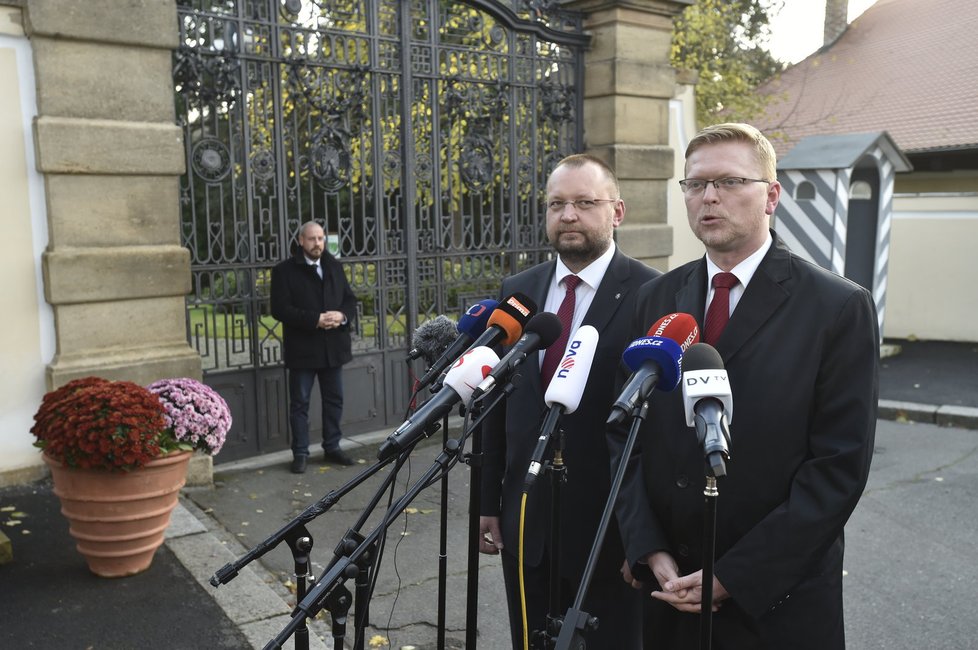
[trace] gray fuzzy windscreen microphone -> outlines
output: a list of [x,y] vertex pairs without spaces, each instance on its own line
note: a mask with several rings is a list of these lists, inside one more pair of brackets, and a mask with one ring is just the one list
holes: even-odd
[[455,321],[443,315],[439,315],[434,319],[426,321],[416,329],[413,338],[413,348],[408,354],[408,359],[416,359],[423,356],[429,365],[435,362],[448,347],[459,335]]

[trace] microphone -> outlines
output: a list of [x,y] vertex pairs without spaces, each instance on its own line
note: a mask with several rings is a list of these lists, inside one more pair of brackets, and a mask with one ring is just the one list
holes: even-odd
[[471,344],[474,339],[485,331],[491,314],[496,309],[498,302],[490,299],[486,299],[471,306],[460,319],[456,327],[458,334],[457,338],[446,347],[439,358],[431,364],[419,381],[418,389],[427,385],[453,362]]
[[571,414],[578,408],[589,376],[599,337],[597,330],[593,326],[587,325],[578,329],[558,367],[545,394],[544,400],[549,409],[543,423],[536,447],[531,456],[531,460],[524,483],[524,492],[528,492],[542,468],[542,459],[558,419],[563,414]]
[[439,315],[435,319],[426,321],[416,329],[413,338],[414,346],[407,355],[407,360],[415,360],[423,356],[428,364],[433,363],[436,358],[446,350],[456,337],[455,333],[457,327],[454,321],[443,315]]
[[[519,338],[524,326],[537,309],[537,304],[526,295],[517,292],[499,303],[494,300],[484,300],[478,304],[492,303],[493,309],[478,331],[473,330],[472,338],[461,344],[457,339],[458,347],[453,344],[442,356],[446,360],[441,364],[436,363],[421,379],[420,385],[425,386],[449,365],[464,351],[483,346],[491,347],[501,342],[505,345],[510,345]],[[444,381],[443,377],[438,383],[439,389]],[[484,312],[480,311],[480,321]]]
[[377,457],[379,461],[386,461],[437,430],[437,426],[433,427],[457,402],[468,402],[476,384],[484,378],[498,360],[498,356],[490,348],[482,346],[466,352],[458,359],[446,375],[443,389],[427,401],[407,420],[392,433],[378,451]]
[[728,423],[732,421],[733,405],[731,389],[721,356],[715,348],[705,343],[696,343],[689,348],[683,359],[682,391],[687,425],[694,426],[698,440],[703,446],[707,462],[716,477],[725,476],[725,461],[729,459],[729,446],[731,439]]
[[673,313],[659,319],[649,330],[646,337],[639,338],[630,343],[622,355],[623,361],[633,372],[613,406],[606,424],[619,423],[639,404],[646,400],[657,385],[661,390],[672,391],[680,382],[682,356],[686,349],[699,340],[699,328],[694,318],[686,313]]
[[522,336],[515,343],[508,353],[499,361],[488,375],[478,386],[472,394],[472,398],[476,399],[489,392],[501,378],[505,378],[531,353],[550,346],[560,335],[563,327],[559,319],[555,314],[548,312],[542,312],[533,316],[527,323]]

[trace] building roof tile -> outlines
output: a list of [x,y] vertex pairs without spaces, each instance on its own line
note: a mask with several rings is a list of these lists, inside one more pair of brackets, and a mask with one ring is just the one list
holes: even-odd
[[760,92],[773,96],[763,116],[754,123],[770,136],[780,156],[790,150],[799,139],[810,135],[886,131],[903,151],[912,153],[934,150],[978,149],[978,2],[970,0],[880,0],[857,18],[837,40],[788,69],[761,87]]

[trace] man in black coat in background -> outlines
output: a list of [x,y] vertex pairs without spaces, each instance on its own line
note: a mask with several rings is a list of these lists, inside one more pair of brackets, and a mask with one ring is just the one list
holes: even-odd
[[288,374],[293,459],[291,465],[292,473],[304,473],[310,449],[308,413],[313,382],[318,378],[322,403],[324,460],[344,465],[353,465],[352,459],[340,449],[341,430],[340,425],[343,407],[342,366],[352,360],[350,325],[355,315],[357,301],[340,264],[325,248],[325,234],[321,225],[310,221],[301,226],[298,237],[301,250],[293,257],[278,264],[272,269],[271,290],[271,314],[283,324],[283,355]]

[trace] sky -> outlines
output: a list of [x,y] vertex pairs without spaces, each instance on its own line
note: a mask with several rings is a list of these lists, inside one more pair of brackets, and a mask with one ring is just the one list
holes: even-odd
[[[792,63],[800,61],[822,46],[825,6],[825,0],[785,0],[783,8],[778,15],[772,17],[770,21],[772,32],[770,50],[776,58]],[[848,0],[848,19],[850,23],[872,5],[877,0]]]

